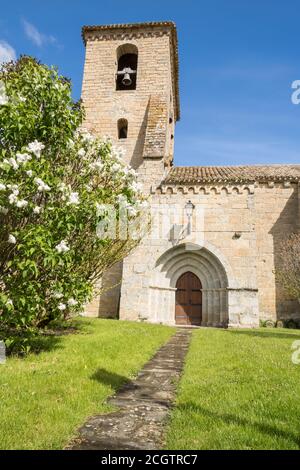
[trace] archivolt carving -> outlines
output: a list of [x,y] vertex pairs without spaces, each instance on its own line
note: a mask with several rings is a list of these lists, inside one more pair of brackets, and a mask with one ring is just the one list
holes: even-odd
[[160,256],[155,265],[153,277],[151,282],[150,301],[149,307],[155,316],[159,317],[159,311],[155,313],[156,309],[161,309],[161,302],[160,295],[156,286],[160,286],[160,289],[168,291],[168,299],[167,303],[169,311],[169,320],[171,323],[174,314],[176,282],[181,275],[188,271],[193,272],[200,280],[202,284],[203,303],[202,308],[202,325],[225,326],[228,321],[228,311],[227,288],[230,286],[235,286],[235,281],[228,263],[222,258],[217,249],[213,252],[214,248],[210,246],[211,249],[193,244],[182,244],[168,250]]

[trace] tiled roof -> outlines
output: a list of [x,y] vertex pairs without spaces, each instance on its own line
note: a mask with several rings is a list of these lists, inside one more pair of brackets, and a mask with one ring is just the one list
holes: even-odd
[[174,76],[175,88],[174,92],[176,105],[176,120],[180,120],[180,111],[179,88],[179,70],[178,47],[178,42],[176,26],[174,22],[170,21],[162,21],[160,22],[151,22],[119,24],[101,25],[86,25],[82,27],[82,37],[85,44],[86,42],[85,34],[88,32],[107,31],[125,30],[124,29],[136,30],[148,28],[153,28],[166,27],[170,28],[173,48],[174,54]]
[[212,182],[245,182],[282,181],[300,181],[300,165],[294,165],[264,165],[242,166],[204,166],[182,167],[178,166],[171,168],[162,184],[180,184]]

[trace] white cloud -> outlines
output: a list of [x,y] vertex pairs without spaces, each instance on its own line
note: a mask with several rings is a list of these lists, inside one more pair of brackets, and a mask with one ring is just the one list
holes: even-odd
[[40,32],[34,25],[27,21],[27,20],[23,19],[22,21],[24,29],[24,31],[26,35],[33,43],[39,47],[41,47],[46,44],[54,44],[57,42],[55,37],[51,35],[46,35]]
[[0,63],[12,61],[10,60],[16,60],[16,53],[13,47],[5,41],[4,40],[0,40]]

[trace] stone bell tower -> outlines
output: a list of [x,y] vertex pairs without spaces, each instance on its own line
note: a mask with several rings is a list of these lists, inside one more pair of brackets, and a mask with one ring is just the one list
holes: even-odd
[[[163,168],[171,165],[173,158],[174,134],[175,123],[179,118],[178,69],[177,35],[174,23],[170,22],[148,23],[95,26],[84,26],[82,30],[83,39],[86,46],[86,54],[82,90],[82,97],[86,113],[85,126],[101,136],[110,136],[115,144],[124,149],[126,162],[143,173],[144,160],[160,161],[160,175]],[[157,174],[158,169],[152,164],[153,174]]]
[[[82,34],[86,49],[82,91],[82,98],[86,113],[85,127],[100,136],[109,136],[115,145],[124,149],[126,162],[137,170],[145,193],[149,193],[151,187],[160,183],[173,161],[174,135],[175,124],[179,117],[178,64],[177,37],[176,28],[173,22],[154,22],[148,23],[90,26],[83,26]],[[88,314],[114,317],[118,315],[120,285],[100,295],[102,299],[96,299],[88,309]],[[122,267],[118,265],[113,267],[103,278],[103,284],[108,287],[117,284],[122,276]]]

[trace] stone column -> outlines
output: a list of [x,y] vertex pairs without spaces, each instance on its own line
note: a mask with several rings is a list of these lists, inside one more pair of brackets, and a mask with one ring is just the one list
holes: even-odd
[[203,289],[202,290],[202,320],[201,325],[203,326],[207,326],[208,318],[208,311],[207,298],[208,300],[207,290]]
[[213,326],[219,326],[220,322],[220,293],[218,289],[214,289],[216,290],[213,290]]
[[207,290],[207,326],[213,326],[213,293],[211,290]]
[[220,292],[220,324],[223,326],[225,326],[228,320],[227,305],[227,293],[225,289],[222,289]]

